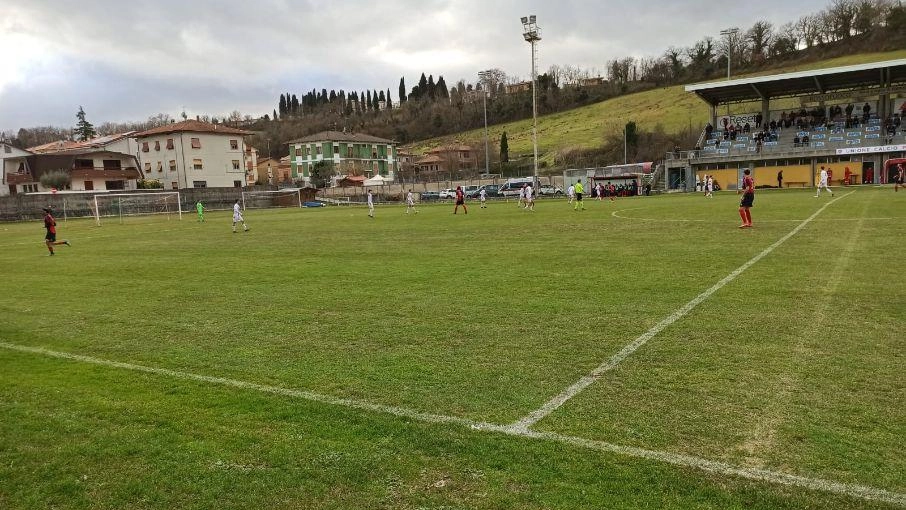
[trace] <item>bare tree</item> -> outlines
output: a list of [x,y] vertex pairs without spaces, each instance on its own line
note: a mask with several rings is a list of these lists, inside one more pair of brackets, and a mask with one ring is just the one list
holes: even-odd
[[749,45],[751,52],[751,60],[755,63],[761,63],[766,57],[774,36],[773,30],[773,26],[770,22],[763,20],[758,20],[747,32],[745,38]]
[[796,39],[808,49],[819,43],[819,39],[821,28],[821,15],[805,15],[798,19],[794,25],[797,35]]

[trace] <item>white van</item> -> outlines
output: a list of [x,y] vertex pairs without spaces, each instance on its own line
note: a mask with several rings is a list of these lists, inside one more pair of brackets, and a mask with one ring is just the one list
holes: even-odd
[[509,179],[503,184],[499,190],[500,195],[507,197],[511,197],[518,196],[521,190],[524,185],[534,186],[533,178],[523,178]]

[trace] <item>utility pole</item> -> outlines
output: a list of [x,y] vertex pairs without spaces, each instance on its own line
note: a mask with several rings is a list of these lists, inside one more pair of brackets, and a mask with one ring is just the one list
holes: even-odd
[[485,175],[489,174],[489,135],[487,117],[487,99],[489,91],[487,90],[491,71],[487,70],[478,73],[482,86],[482,90],[484,101],[484,117],[485,139]]
[[537,120],[536,77],[536,43],[541,40],[541,29],[537,26],[535,14],[529,16],[520,18],[524,28],[523,36],[526,42],[530,42],[531,48],[532,66],[531,70],[532,74],[532,91],[533,125],[532,133],[533,143],[533,151],[534,155],[533,162],[533,182],[536,189],[538,188],[538,154],[537,131]]

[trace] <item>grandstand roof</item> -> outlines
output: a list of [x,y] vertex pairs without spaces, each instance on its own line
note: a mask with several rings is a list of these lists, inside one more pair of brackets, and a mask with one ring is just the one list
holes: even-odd
[[[686,92],[694,92],[702,99],[712,105],[739,102],[755,101],[767,98],[791,97],[876,88],[906,84],[906,58],[872,63],[747,78],[691,85],[685,87]],[[886,78],[889,71],[889,82]]]

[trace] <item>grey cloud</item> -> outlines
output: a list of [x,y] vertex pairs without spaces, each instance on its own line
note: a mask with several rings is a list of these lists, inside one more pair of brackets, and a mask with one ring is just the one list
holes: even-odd
[[480,69],[499,67],[512,76],[528,77],[530,67],[528,46],[521,38],[520,15],[536,14],[544,32],[539,61],[542,70],[553,64],[603,69],[607,60],[627,55],[658,55],[669,46],[686,46],[731,24],[746,28],[762,17],[778,24],[824,8],[825,3],[814,0],[737,2],[726,8],[712,1],[597,2],[576,0],[563,2],[450,0],[386,0],[382,2],[265,0],[256,2],[159,0],[126,3],[109,1],[0,0],[0,25],[31,37],[51,52],[43,72],[55,67],[67,75],[37,77],[30,69],[23,83],[0,89],[0,130],[49,123],[70,125],[73,110],[81,103],[98,101],[90,117],[95,121],[137,119],[185,105],[196,111],[217,114],[236,109],[253,115],[269,112],[281,90],[298,93],[315,88],[357,90],[390,88],[394,96],[400,75],[411,88],[421,72],[444,76],[451,85],[461,77],[472,81]]

